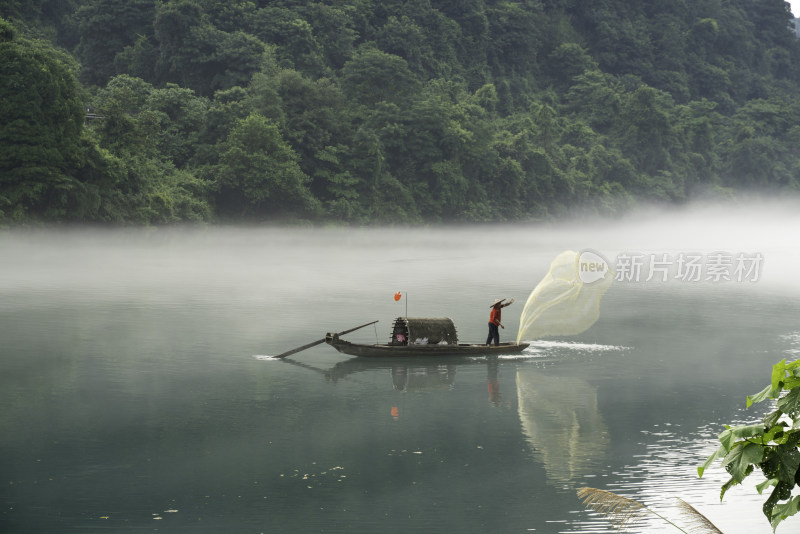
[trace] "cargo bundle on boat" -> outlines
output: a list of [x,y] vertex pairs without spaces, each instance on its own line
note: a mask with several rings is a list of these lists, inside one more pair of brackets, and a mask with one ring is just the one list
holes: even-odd
[[458,344],[458,338],[455,325],[450,318],[418,318],[400,317],[395,319],[389,345],[421,345]]

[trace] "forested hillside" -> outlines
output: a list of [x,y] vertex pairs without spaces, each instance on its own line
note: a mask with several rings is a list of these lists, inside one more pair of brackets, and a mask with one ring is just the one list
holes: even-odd
[[701,196],[724,195],[755,189],[784,193],[797,191],[800,175],[800,50],[788,4],[780,0],[411,0],[243,1],[221,0],[5,0],[0,13],[0,224],[65,221],[156,224],[186,221],[341,221],[355,224],[518,220],[558,216],[584,210],[613,214],[645,201],[677,203]]

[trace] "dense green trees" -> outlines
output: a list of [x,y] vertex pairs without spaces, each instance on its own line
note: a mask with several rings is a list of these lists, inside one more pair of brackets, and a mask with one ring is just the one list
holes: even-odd
[[256,215],[285,214],[291,216],[305,216],[314,215],[319,203],[308,190],[309,177],[299,168],[296,154],[281,137],[278,126],[262,116],[253,114],[235,123],[228,136],[220,145],[219,163],[213,171],[215,175],[215,184],[219,191],[219,208],[221,212],[245,216]]
[[[357,223],[513,220],[563,215],[573,211],[618,212],[640,201],[681,202],[703,193],[763,188],[794,192],[799,185],[800,51],[786,3],[781,0],[710,0],[642,3],[631,0],[601,0],[590,5],[570,0],[435,0],[344,0],[335,2],[178,0],[32,2],[15,0],[1,7],[0,48],[0,225],[46,220],[152,223],[204,220],[327,220]],[[84,105],[100,118],[84,123]]]
[[84,112],[74,71],[76,67],[69,57],[44,43],[18,37],[12,25],[0,20],[0,148],[0,219],[13,222],[24,221],[32,218],[50,220],[94,218],[99,214],[99,191],[111,177],[107,156],[94,145],[82,128]]

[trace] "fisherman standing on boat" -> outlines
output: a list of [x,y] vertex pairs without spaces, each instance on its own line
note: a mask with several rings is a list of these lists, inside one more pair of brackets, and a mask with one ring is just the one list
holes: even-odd
[[487,338],[486,345],[490,345],[493,339],[495,346],[499,346],[499,333],[498,326],[504,328],[501,322],[501,309],[512,304],[515,298],[511,298],[508,302],[504,303],[505,299],[500,299],[496,300],[491,307],[489,322],[489,334]]

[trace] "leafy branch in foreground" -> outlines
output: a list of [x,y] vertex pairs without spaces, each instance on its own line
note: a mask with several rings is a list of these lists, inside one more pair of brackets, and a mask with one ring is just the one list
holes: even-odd
[[771,383],[758,393],[747,397],[747,407],[767,399],[777,399],[776,408],[763,419],[763,423],[754,425],[728,426],[719,436],[720,446],[698,470],[699,477],[711,463],[722,458],[722,464],[732,477],[721,488],[721,500],[729,488],[740,483],[759,466],[766,479],[755,487],[760,495],[766,488],[775,487],[761,509],[775,530],[781,521],[800,511],[800,495],[792,497],[793,488],[800,487],[800,381],[800,360],[787,364],[785,359],[773,366]]
[[583,500],[584,506],[597,512],[610,520],[620,532],[650,513],[661,519],[686,534],[693,532],[701,534],[722,534],[722,532],[702,514],[683,500],[679,499],[679,508],[682,516],[689,524],[689,530],[685,530],[667,518],[635,500],[617,494],[609,491],[587,487],[582,487],[577,490],[578,497]]

